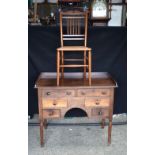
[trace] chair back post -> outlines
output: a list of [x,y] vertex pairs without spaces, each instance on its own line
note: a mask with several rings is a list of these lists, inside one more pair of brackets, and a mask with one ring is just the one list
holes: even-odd
[[88,14],[89,13],[85,12],[85,36],[84,45],[86,48],[87,44],[87,37],[88,25]]
[[61,48],[63,45],[63,31],[62,18],[62,12],[60,12],[60,34],[61,44]]

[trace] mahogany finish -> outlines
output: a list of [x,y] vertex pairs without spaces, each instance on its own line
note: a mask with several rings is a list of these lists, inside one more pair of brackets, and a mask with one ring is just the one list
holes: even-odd
[[[98,118],[102,119],[102,128],[104,128],[104,123],[106,118],[109,119],[108,136],[108,142],[110,145],[111,141],[112,119],[113,112],[114,94],[114,90],[117,86],[117,84],[113,78],[107,73],[98,73],[92,72],[92,82],[91,86],[88,85],[89,81],[88,79],[83,80],[83,73],[64,73],[65,78],[60,80],[60,86],[57,85],[56,73],[41,73],[39,77],[36,82],[35,86],[38,90],[38,105],[39,109],[40,131],[40,141],[41,147],[44,143],[43,136],[43,127],[46,128],[47,126],[47,119],[63,118],[68,111],[73,108],[79,108],[85,111],[89,118]],[[85,75],[88,76],[88,74]]]

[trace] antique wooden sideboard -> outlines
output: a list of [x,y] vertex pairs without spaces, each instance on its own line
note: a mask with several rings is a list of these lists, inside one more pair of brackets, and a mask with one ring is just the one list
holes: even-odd
[[[38,90],[38,103],[39,109],[40,131],[40,143],[42,147],[44,143],[43,130],[44,126],[46,128],[48,119],[54,119],[63,118],[68,111],[73,108],[79,108],[85,111],[89,119],[90,118],[98,118],[102,119],[102,126],[104,129],[104,123],[106,118],[110,119],[109,120],[108,133],[108,144],[112,143],[111,142],[112,119],[113,114],[114,94],[114,90],[117,86],[116,82],[108,73],[104,72],[92,72],[92,84],[93,85],[89,86],[88,79],[83,80],[83,73],[64,73],[64,78],[60,80],[60,84],[61,85],[57,86],[56,73],[52,73],[44,72],[46,73],[41,73],[36,82],[35,86]],[[87,76],[88,78],[88,73]]]

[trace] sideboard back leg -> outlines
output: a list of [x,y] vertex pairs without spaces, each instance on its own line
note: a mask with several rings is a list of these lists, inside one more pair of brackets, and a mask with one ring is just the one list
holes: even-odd
[[47,119],[44,119],[44,128],[47,129]]
[[44,139],[43,134],[43,129],[44,125],[43,121],[40,121],[40,144],[42,148],[44,144],[44,140],[43,137]]
[[101,128],[104,129],[105,123],[105,118],[103,118],[101,124]]

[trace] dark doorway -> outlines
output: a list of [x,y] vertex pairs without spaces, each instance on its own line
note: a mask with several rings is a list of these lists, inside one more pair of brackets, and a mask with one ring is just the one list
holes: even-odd
[[66,112],[65,117],[87,117],[87,113],[83,110],[79,108],[74,108],[70,109],[70,110]]

